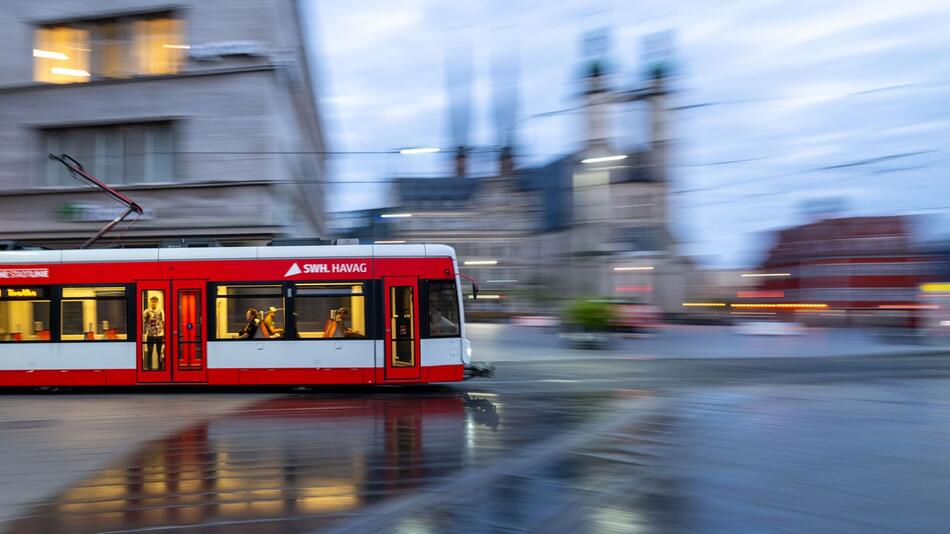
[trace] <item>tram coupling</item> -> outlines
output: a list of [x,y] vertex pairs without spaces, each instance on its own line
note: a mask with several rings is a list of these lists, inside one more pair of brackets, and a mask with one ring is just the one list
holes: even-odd
[[486,362],[472,362],[465,365],[464,370],[464,379],[466,380],[477,377],[491,378],[494,374],[495,368],[493,364]]

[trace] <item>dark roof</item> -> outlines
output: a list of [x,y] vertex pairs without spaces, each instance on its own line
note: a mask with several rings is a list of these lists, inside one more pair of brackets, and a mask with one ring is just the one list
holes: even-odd
[[542,199],[542,230],[547,231],[555,231],[567,227],[571,218],[573,170],[576,164],[576,160],[573,155],[560,157],[540,166],[519,170],[519,181],[525,189],[540,191]]
[[476,178],[464,177],[439,177],[435,178],[399,178],[395,180],[396,193],[400,206],[410,206],[420,202],[443,201],[464,203],[470,202],[480,184],[480,180]]

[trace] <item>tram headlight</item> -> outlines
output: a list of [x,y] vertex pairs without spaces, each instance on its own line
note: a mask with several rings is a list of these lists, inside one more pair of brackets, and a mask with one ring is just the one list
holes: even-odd
[[467,339],[463,338],[462,341],[462,360],[465,365],[471,362],[472,352],[471,342]]

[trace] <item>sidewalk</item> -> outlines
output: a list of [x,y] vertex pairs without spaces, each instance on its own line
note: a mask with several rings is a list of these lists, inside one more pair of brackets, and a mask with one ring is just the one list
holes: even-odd
[[868,330],[814,328],[799,336],[754,336],[737,334],[728,326],[692,326],[676,325],[666,327],[653,336],[645,338],[618,338],[614,346],[607,350],[586,350],[569,348],[564,340],[560,339],[556,329],[529,328],[503,324],[474,323],[466,325],[467,334],[473,345],[473,358],[482,362],[591,359],[664,359],[834,357],[875,356],[906,354],[935,354],[950,352],[950,345],[917,344],[906,341],[886,341]]

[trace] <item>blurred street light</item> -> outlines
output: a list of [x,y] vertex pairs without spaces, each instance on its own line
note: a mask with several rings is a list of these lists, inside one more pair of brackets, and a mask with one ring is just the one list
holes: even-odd
[[654,270],[654,266],[632,266],[630,267],[614,267],[613,270],[616,271],[650,271]]
[[586,164],[592,164],[608,162],[617,161],[622,160],[627,158],[627,155],[622,154],[620,155],[613,155],[597,157],[588,158],[581,160],[581,163]]
[[475,266],[484,266],[497,265],[499,260],[467,260],[463,262],[464,265]]
[[741,276],[744,277],[786,277],[791,276],[791,273],[742,273]]
[[415,147],[409,148],[400,149],[398,153],[408,155],[417,154],[424,154],[435,153],[440,152],[440,149],[436,147]]
[[412,217],[412,213],[387,213],[385,214],[381,214],[380,217],[383,218],[407,218]]

